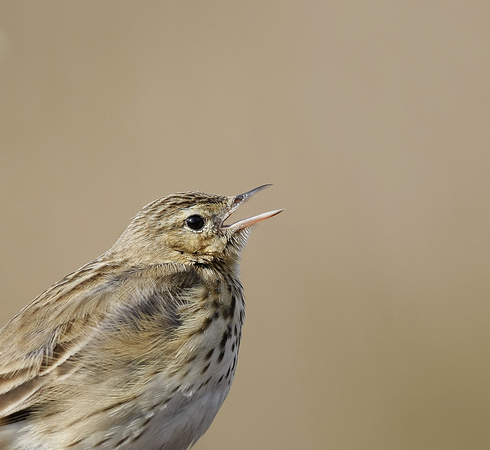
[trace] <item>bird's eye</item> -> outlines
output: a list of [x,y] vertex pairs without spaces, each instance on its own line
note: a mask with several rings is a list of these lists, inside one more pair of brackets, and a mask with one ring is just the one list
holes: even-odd
[[205,224],[205,220],[199,215],[190,215],[186,220],[186,222],[187,226],[193,230],[197,231],[202,229],[203,228]]

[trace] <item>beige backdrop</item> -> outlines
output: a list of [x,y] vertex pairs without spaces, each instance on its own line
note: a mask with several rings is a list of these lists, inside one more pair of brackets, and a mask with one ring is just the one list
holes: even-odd
[[1,324],[49,285],[109,248],[137,210],[153,199],[177,191],[193,189],[233,195],[267,182],[276,185],[251,203],[242,214],[284,207],[287,211],[257,228],[244,254],[242,268],[249,308],[238,370],[230,396],[197,449],[331,449],[338,450],[490,449],[490,280],[490,3],[478,1],[210,1],[0,1],[0,50]]

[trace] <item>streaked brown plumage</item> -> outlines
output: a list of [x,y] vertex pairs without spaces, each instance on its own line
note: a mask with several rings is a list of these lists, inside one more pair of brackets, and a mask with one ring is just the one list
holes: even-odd
[[244,194],[228,197],[196,192],[171,195],[147,205],[133,219],[128,227],[110,250],[52,286],[16,315],[0,332],[0,449],[84,449],[88,448],[127,449],[186,449],[193,445],[209,426],[227,394],[235,372],[244,314],[244,297],[238,277],[238,257],[252,225],[281,211],[273,211],[228,225],[223,223],[238,206],[266,186],[262,186]]

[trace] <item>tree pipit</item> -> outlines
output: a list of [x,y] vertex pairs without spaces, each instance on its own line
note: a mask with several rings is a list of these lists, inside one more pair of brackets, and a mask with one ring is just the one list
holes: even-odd
[[239,206],[267,185],[236,196],[222,196],[197,192],[174,194],[150,203],[139,212],[111,249],[55,284],[31,302],[0,331],[0,449],[41,449],[45,450],[105,448],[110,449],[188,449],[207,430],[228,393],[235,372],[245,310],[243,290],[238,277],[240,252],[253,225],[278,214],[281,209],[265,213],[227,225],[225,221]]

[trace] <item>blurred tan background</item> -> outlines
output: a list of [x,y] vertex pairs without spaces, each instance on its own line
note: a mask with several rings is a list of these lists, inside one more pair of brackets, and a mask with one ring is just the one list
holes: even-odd
[[136,211],[152,200],[176,191],[197,190],[233,195],[267,182],[276,185],[247,205],[242,215],[283,207],[287,212],[257,227],[244,254],[242,268],[248,308],[239,365],[233,389],[213,425],[195,449],[333,449],[337,450],[490,449],[490,278],[490,6],[489,2],[289,1],[0,1],[0,274],[0,317],[1,325],[46,287],[108,249]]

